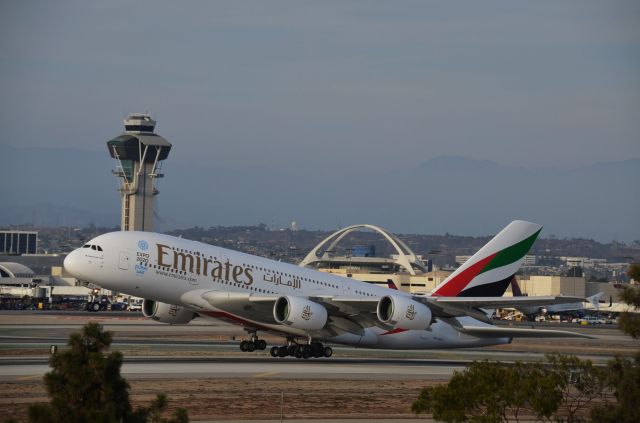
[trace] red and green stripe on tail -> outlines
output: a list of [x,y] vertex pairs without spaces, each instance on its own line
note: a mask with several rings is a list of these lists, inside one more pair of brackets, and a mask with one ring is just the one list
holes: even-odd
[[504,229],[437,287],[433,291],[432,295],[439,296],[471,296],[475,297],[502,296],[507,288],[513,276],[517,271],[524,257],[530,249],[541,231],[541,226],[530,222],[520,221],[514,221]]

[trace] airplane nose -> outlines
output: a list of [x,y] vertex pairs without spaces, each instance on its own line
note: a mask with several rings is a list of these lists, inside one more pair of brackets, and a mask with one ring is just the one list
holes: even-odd
[[64,260],[63,265],[64,269],[70,274],[76,277],[82,276],[79,274],[80,270],[80,259],[81,259],[80,255],[80,251],[76,249],[67,255]]

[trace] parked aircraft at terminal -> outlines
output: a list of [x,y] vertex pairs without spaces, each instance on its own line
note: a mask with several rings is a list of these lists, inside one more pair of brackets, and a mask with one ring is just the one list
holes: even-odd
[[401,349],[425,349],[474,347],[509,343],[513,337],[563,337],[584,336],[572,332],[494,326],[490,319],[491,309],[507,307],[536,307],[584,301],[575,297],[506,297],[502,296],[542,227],[526,221],[513,221],[428,295],[416,295],[235,251],[158,233],[126,231],[102,234],[68,255],[64,262],[65,269],[76,278],[114,291],[145,298],[143,309],[145,316],[170,324],[186,324],[197,316],[217,318],[243,326],[252,337],[240,344],[241,350],[248,351],[266,348],[266,342],[256,336],[260,330],[281,335],[287,339],[287,344],[270,348],[272,356],[329,357],[333,352],[324,342],[368,348]]
[[[603,292],[599,292],[591,296],[587,297],[583,301],[572,303],[568,303],[549,305],[543,307],[537,306],[522,306],[517,308],[521,313],[528,316],[532,316],[549,314],[572,313],[582,313],[588,310],[593,310],[598,311],[600,308],[600,301],[604,294]],[[514,276],[511,282],[512,292],[514,297],[519,297],[523,295],[521,290]],[[611,301],[608,306],[611,307]]]

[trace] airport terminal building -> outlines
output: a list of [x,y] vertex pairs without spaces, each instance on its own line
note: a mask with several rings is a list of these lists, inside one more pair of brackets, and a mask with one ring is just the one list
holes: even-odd
[[37,254],[38,236],[37,232],[33,231],[2,230],[0,233],[0,254],[12,255],[31,254]]

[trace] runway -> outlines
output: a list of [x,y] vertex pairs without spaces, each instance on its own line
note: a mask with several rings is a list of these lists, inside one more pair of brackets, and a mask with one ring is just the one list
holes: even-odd
[[[141,378],[146,379],[154,378],[171,379],[235,378],[322,379],[349,379],[360,380],[419,379],[439,380],[448,379],[455,370],[462,370],[470,361],[452,360],[380,359],[337,358],[301,360],[294,358],[265,358],[261,357],[233,358],[219,357],[215,358],[163,357],[135,357],[125,359],[121,372],[129,379]],[[0,381],[22,381],[41,378],[50,369],[45,358],[2,358],[0,362]]]
[[[42,376],[50,370],[48,363],[50,345],[56,345],[61,352],[65,349],[70,334],[79,331],[88,321],[97,322],[113,334],[112,350],[119,351],[125,356],[121,372],[131,385],[131,396],[133,404],[147,404],[154,393],[163,392],[188,409],[193,420],[211,421],[232,416],[239,419],[279,419],[283,408],[287,420],[301,416],[337,419],[346,417],[370,420],[385,417],[415,417],[409,412],[411,404],[423,387],[448,380],[455,371],[462,371],[471,361],[488,359],[507,363],[543,360],[546,353],[569,353],[590,359],[597,365],[603,365],[615,355],[630,356],[638,350],[640,343],[624,335],[613,326],[587,327],[574,326],[562,328],[590,335],[593,339],[517,339],[512,343],[494,347],[467,349],[398,351],[354,348],[332,344],[334,355],[327,359],[272,358],[267,351],[239,352],[239,341],[248,337],[241,327],[214,320],[198,319],[187,325],[168,326],[142,317],[136,313],[39,312],[0,312],[0,393],[0,413],[26,420],[28,404],[47,401]],[[259,334],[271,345],[283,345],[282,337]],[[549,328],[561,326],[534,323],[530,326]]]
[[[247,336],[240,327],[209,319],[197,319],[188,325],[169,326],[142,317],[137,313],[33,312],[13,312],[1,311],[0,316],[0,380],[9,381],[37,379],[49,370],[47,363],[49,349],[52,344],[63,350],[70,334],[77,331],[89,321],[96,321],[114,333],[112,349],[121,351],[124,355],[123,375],[132,379],[220,378],[341,379],[367,380],[416,379],[441,380],[449,378],[453,372],[476,360],[495,360],[507,363],[519,361],[540,361],[550,352],[568,352],[602,365],[616,354],[629,355],[638,350],[638,342],[622,334],[614,327],[574,327],[570,329],[595,336],[593,340],[577,338],[559,341],[551,339],[523,339],[504,346],[472,349],[391,351],[387,350],[363,349],[334,345],[334,356],[328,359],[271,358],[267,351],[244,353],[239,351],[239,340]],[[269,345],[281,345],[284,339],[264,336]]]

